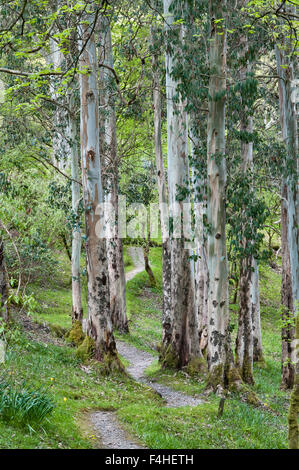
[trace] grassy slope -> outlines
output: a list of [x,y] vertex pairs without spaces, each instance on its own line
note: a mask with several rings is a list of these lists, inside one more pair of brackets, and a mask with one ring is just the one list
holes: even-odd
[[[135,384],[125,377],[103,378],[93,367],[90,374],[86,374],[81,368],[71,348],[48,345],[47,347],[25,339],[22,333],[17,333],[18,339],[9,347],[9,359],[6,368],[17,381],[25,380],[32,385],[49,387],[56,401],[57,406],[53,415],[44,426],[44,431],[39,430],[30,436],[28,432],[0,422],[0,447],[30,448],[45,447],[81,448],[94,446],[94,438],[90,429],[82,435],[78,430],[78,421],[84,410],[99,408],[116,408],[119,417],[125,427],[137,436],[150,448],[287,448],[287,427],[286,418],[288,402],[288,395],[280,390],[280,357],[279,302],[280,290],[279,277],[272,269],[261,267],[261,287],[263,339],[267,365],[265,369],[255,368],[256,390],[264,402],[280,413],[280,416],[256,409],[233,398],[226,401],[224,414],[221,419],[217,419],[218,398],[211,396],[200,406],[191,408],[171,409],[163,407],[157,397],[144,386]],[[154,351],[161,337],[161,250],[154,247],[151,251],[151,262],[158,281],[156,289],[149,288],[146,273],[141,273],[127,284],[127,301],[131,332],[121,338],[141,348]],[[52,279],[46,289],[37,284],[31,286],[41,306],[36,316],[40,320],[64,326],[70,326],[71,293],[69,284],[70,276],[68,263],[64,262],[58,279]],[[152,378],[172,385],[176,389],[197,393],[202,391],[205,382],[192,379],[182,373],[174,374],[170,371],[161,371],[157,362],[147,371]]]

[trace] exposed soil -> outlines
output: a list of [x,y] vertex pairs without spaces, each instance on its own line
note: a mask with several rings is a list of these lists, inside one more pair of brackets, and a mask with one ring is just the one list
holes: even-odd
[[13,318],[16,318],[22,325],[27,333],[29,338],[33,341],[36,341],[40,343],[47,344],[53,344],[57,346],[66,346],[67,344],[63,338],[59,338],[52,334],[50,327],[45,324],[41,324],[36,322],[32,320],[32,318],[25,313],[13,312]]

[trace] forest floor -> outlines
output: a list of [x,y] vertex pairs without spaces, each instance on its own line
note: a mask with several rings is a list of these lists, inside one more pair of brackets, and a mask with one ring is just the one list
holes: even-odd
[[[11,378],[13,388],[25,384],[30,388],[46,390],[56,405],[53,413],[42,425],[33,430],[0,419],[0,448],[74,448],[113,447],[116,441],[123,441],[125,448],[179,449],[188,448],[287,448],[287,417],[289,394],[280,389],[280,321],[279,317],[280,277],[278,271],[267,266],[261,266],[261,290],[263,339],[266,367],[254,367],[255,384],[253,389],[269,410],[256,408],[244,402],[237,396],[232,396],[226,401],[223,417],[217,418],[219,398],[214,395],[204,396],[205,377],[191,377],[183,371],[161,370],[157,358],[157,351],[161,336],[161,310],[162,300],[161,277],[161,248],[151,248],[150,260],[158,284],[154,289],[149,286],[147,274],[138,267],[139,271],[127,282],[127,307],[129,319],[130,333],[125,335],[116,334],[120,356],[127,368],[128,374],[117,374],[107,377],[95,362],[83,363],[76,357],[74,348],[62,338],[53,335],[57,326],[69,328],[71,324],[70,266],[63,255],[58,256],[60,270],[50,279],[37,279],[29,286],[28,293],[32,292],[39,306],[29,319],[22,314],[23,326],[17,326],[6,335],[8,344],[5,367],[0,373]],[[131,272],[136,269],[131,258],[132,250],[126,248],[125,253],[126,272]],[[231,304],[232,325],[237,325],[237,305]],[[86,292],[84,291],[84,307],[86,311]],[[103,433],[104,420],[106,428]]]

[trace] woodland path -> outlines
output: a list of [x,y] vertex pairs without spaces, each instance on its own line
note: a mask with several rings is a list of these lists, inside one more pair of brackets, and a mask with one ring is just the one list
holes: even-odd
[[[158,393],[165,400],[165,406],[170,407],[196,406],[203,402],[200,397],[193,397],[174,390],[167,386],[153,382],[144,377],[144,372],[151,364],[155,360],[154,356],[147,352],[140,350],[129,344],[118,340],[117,343],[117,349],[121,356],[128,360],[130,364],[127,368],[128,372],[135,381],[146,384]],[[93,427],[96,435],[101,443],[101,448],[112,449],[140,449],[144,448],[130,437],[122,428],[113,411],[97,411],[89,414],[90,423]],[[126,274],[126,281],[131,280],[135,275],[144,270],[144,265],[142,248],[138,247],[129,247],[129,254],[135,266],[135,268]]]

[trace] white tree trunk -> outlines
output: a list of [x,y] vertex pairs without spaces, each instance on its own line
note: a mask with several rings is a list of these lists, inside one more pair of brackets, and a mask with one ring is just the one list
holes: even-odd
[[[103,148],[105,157],[101,159],[105,164],[106,169],[107,193],[106,201],[112,205],[115,219],[114,226],[107,240],[108,265],[110,285],[110,306],[112,322],[113,326],[123,332],[128,332],[128,322],[126,312],[126,285],[124,265],[122,240],[119,235],[118,206],[118,168],[116,126],[115,104],[113,94],[113,86],[115,79],[111,71],[107,68],[101,66],[100,73],[100,85],[102,89],[101,106],[103,106],[102,113],[102,118],[105,135]],[[99,62],[113,69],[113,56],[110,25],[108,18],[103,18],[101,23],[100,38]]]
[[[162,244],[162,261],[163,293],[163,304],[162,327],[163,336],[162,343],[168,343],[171,333],[171,266],[170,245],[168,225],[167,196],[167,192],[162,149],[162,137],[161,98],[161,90],[158,54],[153,54],[152,60],[153,74],[153,95],[154,117],[154,137],[156,161],[156,165],[158,189],[160,213]],[[155,48],[154,39],[154,31],[151,31],[151,43],[153,48]]]
[[72,196],[72,211],[74,217],[72,231],[72,322],[78,321],[82,324],[83,314],[82,302],[81,283],[81,270],[80,266],[81,248],[81,232],[79,210],[79,206],[81,194],[79,180],[80,176],[79,165],[79,160],[76,117],[73,113],[72,98],[69,101],[71,113],[69,113],[69,133],[71,157]]
[[296,108],[292,95],[295,90],[294,75],[294,64],[287,58],[287,53],[291,51],[292,47],[286,39],[286,51],[280,50],[276,47],[277,69],[279,80],[279,91],[281,119],[283,137],[286,143],[287,155],[286,167],[291,170],[286,176],[288,208],[288,238],[293,301],[294,307],[299,301],[299,189],[298,172],[299,168],[298,155],[298,136]]
[[[53,164],[57,166],[60,170],[66,168],[69,163],[69,158],[70,150],[68,142],[68,111],[59,105],[63,102],[63,97],[56,91],[59,84],[58,80],[55,76],[51,78],[50,85],[50,90],[51,98],[57,103],[53,118],[52,149],[52,156]],[[63,54],[60,50],[58,44],[51,37],[50,42],[50,50],[51,48],[50,60],[53,64],[55,69],[62,68],[65,58]]]
[[252,282],[251,286],[252,290],[251,292],[252,308],[252,316],[253,338],[253,360],[258,363],[263,364],[264,360],[262,343],[261,322],[260,304],[259,285],[259,268],[257,262],[253,257],[253,265]]
[[280,120],[281,120],[282,136],[286,146],[286,155],[285,172],[282,178],[282,217],[281,221],[282,241],[282,303],[285,308],[282,319],[284,323],[282,329],[282,386],[288,388],[292,388],[294,381],[295,366],[294,362],[295,348],[294,333],[295,335],[294,323],[299,300],[299,218],[298,153],[298,135],[296,111],[295,103],[292,100],[292,88],[294,76],[294,66],[286,56],[291,47],[286,39],[285,43],[286,51],[280,50],[276,47],[277,70],[279,78]]
[[106,240],[98,236],[102,229],[103,219],[99,213],[99,204],[104,202],[101,171],[99,136],[99,110],[97,64],[97,58],[94,35],[91,31],[89,24],[84,24],[81,31],[82,41],[85,47],[80,57],[81,70],[86,72],[80,75],[81,117],[81,142],[82,176],[86,229],[87,280],[88,292],[88,316],[87,331],[90,337],[95,341],[96,351],[95,355],[98,360],[103,360],[107,357],[116,356],[116,346],[112,330],[112,325],[110,313],[110,304],[109,281]]
[[230,382],[241,379],[236,372],[232,375],[233,365],[230,344],[228,282],[228,265],[226,245],[226,176],[225,141],[225,112],[226,90],[226,37],[225,22],[223,21],[226,2],[218,0],[209,0],[211,22],[210,29],[210,39],[209,62],[211,74],[209,88],[208,138],[207,142],[208,164],[208,202],[207,217],[209,226],[208,247],[209,283],[208,308],[208,351],[209,373],[208,383],[210,387],[220,392],[224,387],[229,386]]
[[[205,189],[206,184],[200,175],[198,175],[195,166],[192,169],[192,174],[194,190],[195,195],[198,190],[197,188],[200,187],[202,200],[199,202],[195,196],[194,201],[195,228],[194,245],[194,254],[197,258],[194,263],[195,295],[195,305],[198,316],[198,323],[200,343],[200,347],[202,351],[206,351],[208,339],[208,313],[207,309],[208,295],[208,273],[207,250],[204,234],[204,217],[206,214],[206,209],[205,205],[206,193]],[[200,147],[198,132],[195,132],[195,127],[196,125],[195,118],[191,119],[190,133],[191,139],[190,138],[191,155],[194,163],[198,157],[197,155],[197,151]]]
[[[167,43],[166,52],[166,79],[167,113],[168,161],[168,181],[170,216],[173,222],[173,231],[170,242],[171,260],[171,325],[163,335],[164,340],[161,357],[163,363],[180,368],[188,364],[193,358],[200,369],[203,357],[199,346],[198,325],[198,319],[195,307],[195,298],[191,267],[189,256],[189,249],[185,245],[182,220],[183,210],[183,201],[177,201],[177,193],[178,187],[184,187],[189,181],[187,125],[187,115],[185,109],[185,105],[179,97],[177,101],[173,98],[178,92],[177,87],[178,83],[173,79],[172,74],[174,64],[174,54],[176,45],[172,44],[173,52]],[[164,0],[164,12],[166,20],[166,32],[170,28],[178,28],[180,39],[183,43],[183,32],[182,27],[173,24],[174,20],[173,14],[169,10],[171,0]]]

